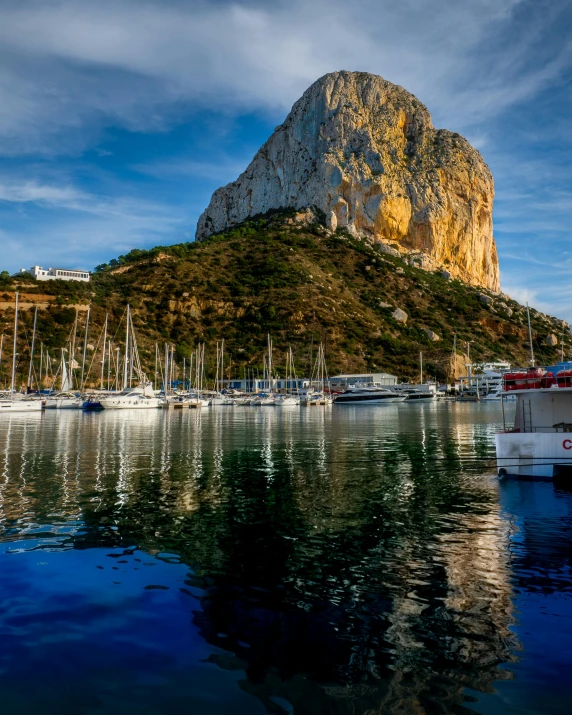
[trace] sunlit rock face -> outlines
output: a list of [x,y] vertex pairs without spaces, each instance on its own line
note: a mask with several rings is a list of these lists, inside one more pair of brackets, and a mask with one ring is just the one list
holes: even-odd
[[366,73],[341,71],[326,75],[314,83],[295,104],[284,123],[278,127],[237,180],[217,190],[199,220],[196,234],[198,240],[231,227],[254,215],[278,208],[314,206],[322,210],[331,229],[343,227],[355,235],[369,236],[402,253],[418,257],[420,266],[429,269],[445,269],[454,277],[495,291],[499,291],[499,272],[497,252],[492,229],[494,186],[491,173],[481,156],[463,137],[449,131],[434,129],[429,112],[412,94],[380,77]]

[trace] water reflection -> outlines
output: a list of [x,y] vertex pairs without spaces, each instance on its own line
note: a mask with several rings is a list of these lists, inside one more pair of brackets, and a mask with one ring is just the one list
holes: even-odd
[[[0,534],[7,551],[34,549],[85,554],[83,565],[102,550],[117,549],[118,581],[109,582],[124,589],[173,587],[183,595],[185,610],[160,611],[168,626],[200,636],[201,647],[179,644],[164,675],[171,696],[178,687],[183,705],[197,704],[196,694],[182,685],[180,670],[194,652],[196,663],[207,662],[220,679],[204,712],[214,712],[222,689],[228,711],[242,712],[241,692],[252,696],[243,712],[360,714],[480,711],[478,702],[519,668],[521,645],[513,606],[521,589],[569,587],[569,538],[558,547],[552,533],[555,499],[570,529],[569,495],[546,494],[548,516],[525,517],[526,486],[499,485],[482,460],[492,455],[492,435],[501,413],[494,405],[433,404],[321,410],[223,409],[170,413],[49,414],[36,421],[10,416],[0,423],[0,443],[4,451],[0,483]],[[161,582],[141,585],[136,552],[161,561]],[[136,642],[140,611],[123,602],[116,617]],[[161,687],[145,696],[146,712],[168,712]],[[96,691],[100,688],[87,665],[81,676],[84,689]],[[105,558],[93,577],[98,589],[110,568]],[[125,658],[121,667],[140,668],[134,655]],[[136,702],[123,692],[124,710]],[[547,576],[547,563],[559,566]]]

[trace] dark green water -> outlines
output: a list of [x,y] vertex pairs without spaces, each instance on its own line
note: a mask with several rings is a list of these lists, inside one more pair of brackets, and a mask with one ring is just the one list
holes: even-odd
[[3,714],[87,715],[188,713],[221,714],[371,715],[378,713],[561,713],[569,711],[572,652],[572,492],[550,483],[498,481],[493,467],[494,435],[501,418],[498,405],[437,404],[315,409],[221,408],[172,414],[160,412],[3,416],[0,426],[0,700]]

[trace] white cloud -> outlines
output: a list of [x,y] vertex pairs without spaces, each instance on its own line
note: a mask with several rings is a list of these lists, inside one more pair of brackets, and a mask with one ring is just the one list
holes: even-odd
[[68,207],[75,206],[89,198],[86,194],[71,187],[67,187],[43,185],[33,181],[21,183],[0,183],[0,201],[12,203],[38,203]]
[[209,107],[228,112],[263,110],[284,113],[311,82],[326,72],[344,68],[376,72],[414,92],[433,109],[438,121],[454,129],[467,128],[532,95],[571,61],[566,47],[541,51],[538,46],[545,24],[553,20],[554,10],[536,18],[527,31],[512,32],[513,13],[525,0],[476,0],[470,4],[452,0],[430,0],[426,3],[358,0],[350,7],[341,0],[293,0],[265,4],[258,2],[192,2],[136,0],[47,0],[27,3],[5,2],[0,9],[0,43],[1,47],[0,100],[3,110],[0,120],[0,149],[7,152],[78,150],[105,123],[115,123],[135,130],[163,129],[192,109]]

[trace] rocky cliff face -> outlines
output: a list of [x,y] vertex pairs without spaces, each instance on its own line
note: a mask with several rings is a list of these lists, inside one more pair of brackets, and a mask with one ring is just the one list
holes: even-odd
[[237,224],[249,217],[275,208],[316,206],[325,213],[330,228],[344,227],[355,235],[364,235],[384,243],[387,249],[410,255],[412,261],[427,269],[446,268],[452,275],[472,284],[499,291],[499,271],[496,247],[492,232],[493,178],[481,155],[460,135],[444,130],[435,130],[428,111],[413,95],[375,75],[343,71],[326,75],[313,84],[295,104],[285,121],[262,147],[244,173],[235,181],[217,190],[199,220],[196,234],[198,241]]

